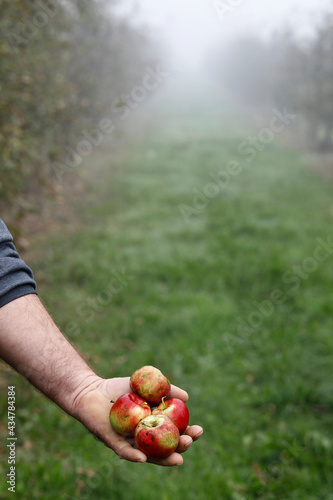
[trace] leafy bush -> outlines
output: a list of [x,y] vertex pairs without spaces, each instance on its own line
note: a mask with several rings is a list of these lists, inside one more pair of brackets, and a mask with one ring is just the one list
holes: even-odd
[[54,176],[53,162],[66,156],[66,147],[76,144],[82,131],[111,113],[111,103],[122,92],[129,91],[144,69],[150,49],[148,40],[140,29],[133,26],[115,11],[115,1],[105,3],[100,0],[47,0],[31,1],[11,0],[0,3],[0,73],[1,77],[0,124],[0,209],[9,205],[17,193],[38,192],[41,186],[51,182]]

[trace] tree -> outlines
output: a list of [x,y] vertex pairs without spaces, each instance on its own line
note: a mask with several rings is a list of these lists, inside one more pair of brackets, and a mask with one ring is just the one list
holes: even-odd
[[41,186],[52,182],[54,175],[51,165],[65,156],[67,147],[75,145],[84,129],[95,125],[99,120],[111,114],[111,104],[121,93],[128,92],[143,75],[146,64],[151,62],[150,56],[153,52],[149,41],[142,30],[114,13],[115,1],[89,0],[6,0],[0,3],[0,69],[1,87],[0,116],[0,150],[2,154],[0,165],[0,208],[8,204],[17,193],[25,193],[32,190],[38,194]]

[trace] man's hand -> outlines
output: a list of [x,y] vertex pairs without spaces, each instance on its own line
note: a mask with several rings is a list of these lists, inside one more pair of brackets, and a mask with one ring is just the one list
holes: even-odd
[[[188,427],[185,433],[180,438],[180,442],[177,451],[167,458],[163,459],[150,459],[143,453],[134,447],[135,445],[133,438],[125,438],[114,431],[110,423],[109,416],[111,405],[110,400],[114,401],[122,395],[131,391],[129,383],[130,377],[109,379],[103,379],[96,377],[95,381],[89,381],[89,385],[86,387],[77,395],[73,404],[72,415],[78,420],[84,424],[86,428],[103,442],[107,446],[113,450],[120,458],[135,462],[150,462],[158,465],[169,466],[180,465],[184,462],[181,454],[189,448],[192,442],[198,439],[204,431],[200,426],[196,425]],[[176,397],[186,402],[188,399],[188,393],[177,387],[172,385],[171,390],[170,397]]]
[[[37,296],[28,295],[17,299],[0,308],[0,357],[20,373],[44,394],[69,414],[84,424],[86,428],[112,449],[122,458],[132,461],[143,462],[148,460],[144,454],[132,446],[133,442],[122,437],[113,430],[109,421],[110,400],[116,400],[120,395],[130,392],[129,378],[102,379],[96,375],[92,369],[62,334]],[[183,462],[180,454],[189,447],[192,441],[198,438],[203,431],[200,426],[191,426],[181,438],[178,450],[166,459],[155,460],[154,463],[162,465],[179,465]],[[185,401],[188,399],[188,393],[172,385],[171,397],[177,397]]]

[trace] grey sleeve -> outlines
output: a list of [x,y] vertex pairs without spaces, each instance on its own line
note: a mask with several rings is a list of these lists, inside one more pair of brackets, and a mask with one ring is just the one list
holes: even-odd
[[0,217],[0,307],[22,296],[30,294],[36,294],[36,284],[34,280],[32,271],[24,262],[20,257],[13,243],[13,238],[5,224]]

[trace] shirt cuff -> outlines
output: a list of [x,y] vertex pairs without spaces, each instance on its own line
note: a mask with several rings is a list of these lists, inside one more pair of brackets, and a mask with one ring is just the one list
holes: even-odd
[[0,298],[0,308],[4,306],[10,302],[16,299],[24,296],[29,294],[33,294],[37,295],[37,293],[35,289],[32,285],[20,285],[10,290],[4,295]]

